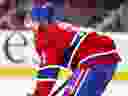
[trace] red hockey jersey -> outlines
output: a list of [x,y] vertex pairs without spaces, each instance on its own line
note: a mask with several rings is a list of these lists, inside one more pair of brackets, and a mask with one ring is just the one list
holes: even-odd
[[[111,37],[103,35],[99,35],[98,32],[91,31],[87,31],[89,30],[85,28],[72,26],[72,24],[62,23],[58,23],[60,24],[49,24],[47,29],[45,31],[43,27],[41,27],[36,33],[36,47],[37,51],[40,56],[42,61],[44,60],[46,62],[41,62],[42,67],[42,69],[44,64],[44,66],[55,65],[55,66],[58,65],[64,66],[63,67],[71,70],[72,71],[72,75],[76,73],[73,73],[75,69],[80,69],[80,75],[82,71],[84,74],[85,73],[88,67],[96,64],[117,64],[120,59],[119,55],[118,54],[114,43]],[[54,74],[55,75],[55,70],[49,71],[45,71],[48,70],[52,70],[47,67],[46,69],[44,68],[42,73],[40,72],[39,74],[45,74],[45,75],[47,78],[47,80],[39,81],[37,84],[37,90],[39,91],[36,91],[38,95],[34,95],[37,96],[48,96],[48,94],[53,94],[49,96],[53,96],[58,92],[56,91],[52,93],[49,92],[55,88],[52,88],[57,79],[57,76],[48,76],[50,73],[50,72]],[[66,49],[70,50],[66,52],[67,56],[68,57],[67,62],[65,62],[65,49]],[[75,81],[80,82],[80,80],[75,79]],[[41,91],[44,90],[46,91]]]

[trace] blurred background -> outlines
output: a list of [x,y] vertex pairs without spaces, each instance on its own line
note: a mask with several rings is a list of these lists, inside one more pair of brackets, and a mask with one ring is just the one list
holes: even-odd
[[[116,0],[112,0],[112,2],[108,1],[110,0],[102,0],[102,2],[98,0],[79,0],[79,2],[76,0],[47,0],[53,3],[54,12],[54,16],[57,17],[61,18],[60,19],[64,18],[64,20],[68,21],[68,22],[81,25],[87,27],[92,27],[97,28],[98,26],[98,24],[102,24],[104,20],[108,18],[108,17],[113,18],[110,22],[110,24],[108,24],[100,31],[122,32],[127,32],[128,29],[127,24],[128,26],[127,19],[128,14],[127,1],[125,0],[119,0],[121,1]],[[17,29],[19,29],[17,28],[23,29],[25,17],[29,14],[31,19],[32,6],[37,4],[37,1],[35,4],[34,0],[0,0],[0,18],[3,16],[6,15],[9,11],[13,10],[16,11],[9,14],[8,15],[11,15],[11,19],[14,21],[10,20],[11,23],[15,25]],[[113,16],[112,17],[110,13],[113,11],[116,13],[118,12],[116,12],[120,7],[121,5],[121,9],[120,14],[116,14]],[[9,26],[6,20],[6,22],[0,23],[0,27],[1,29],[3,26],[6,28],[9,28],[7,27],[4,26]],[[43,3],[44,5],[45,0],[38,0],[38,4],[42,5]],[[111,5],[115,5],[114,6],[110,6],[110,3],[111,3]],[[0,21],[1,22],[2,20],[0,19]],[[109,21],[108,19],[107,21]]]

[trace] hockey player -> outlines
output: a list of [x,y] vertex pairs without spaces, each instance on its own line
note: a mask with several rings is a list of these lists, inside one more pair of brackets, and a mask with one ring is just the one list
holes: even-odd
[[[77,27],[69,22],[54,21],[53,23],[52,19],[48,15],[50,11],[50,8],[44,6],[44,8],[49,8],[44,11],[48,10],[48,12],[47,16],[45,13],[45,20],[44,18],[41,20],[46,22],[39,22],[39,26],[37,26],[35,34],[36,38],[36,48],[41,60],[38,73],[39,73],[36,78],[37,81],[36,90],[33,96],[77,96],[86,96],[84,95],[91,96],[101,96],[105,88],[108,83],[112,78],[112,74],[113,74],[120,59],[114,43],[111,37],[105,35],[101,35],[97,32],[95,32],[95,29],[89,28],[84,28],[80,26],[77,26]],[[50,21],[46,20],[50,19]],[[61,81],[61,83],[59,82],[57,81]],[[50,16],[52,15],[51,13]]]

